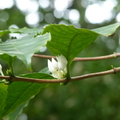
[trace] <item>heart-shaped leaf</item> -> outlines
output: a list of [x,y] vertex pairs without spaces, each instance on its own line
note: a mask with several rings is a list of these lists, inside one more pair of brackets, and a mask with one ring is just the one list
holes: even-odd
[[53,24],[46,26],[44,29],[43,34],[47,32],[50,32],[51,34],[51,42],[50,40],[47,44],[48,49],[50,50],[53,55],[57,56],[62,54],[63,55],[67,58],[69,64],[70,63],[71,63],[74,58],[75,57],[84,49],[97,38],[99,34],[89,30],[85,29],[78,29],[71,25],[65,26],[67,25],[60,25]]
[[114,33],[119,26],[120,26],[120,22],[117,23],[103,27],[91,30],[85,29],[80,29],[73,27],[75,26],[67,25],[59,25],[53,24],[49,25],[44,28],[43,34],[47,32],[50,32],[51,34],[51,42],[50,40],[47,44],[48,49],[50,50],[53,55],[57,56],[61,54],[63,54],[67,59],[69,64],[70,63],[71,63],[74,58],[75,57],[84,49],[91,43],[100,35],[108,36]]

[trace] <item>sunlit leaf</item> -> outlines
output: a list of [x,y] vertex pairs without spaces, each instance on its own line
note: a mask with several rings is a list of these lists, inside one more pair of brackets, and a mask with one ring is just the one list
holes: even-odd
[[[44,35],[40,35],[36,37],[34,37],[34,34],[31,34],[16,40],[12,40],[10,41],[4,42],[1,44],[0,45],[0,55],[1,55],[5,54],[13,57],[15,56],[24,62],[24,63],[28,68],[29,70],[31,67],[31,58],[35,52],[38,52],[42,47],[46,45],[47,41],[50,40],[50,34],[48,33]],[[7,57],[6,55],[5,57]]]
[[27,34],[30,33],[28,34],[32,33],[36,33],[34,34],[39,33],[39,35],[42,31],[42,29],[34,28],[27,28],[26,27],[18,29],[14,28],[10,28],[7,30],[0,30],[0,37],[5,34],[12,33],[16,33]]
[[120,26],[120,22],[106,26],[98,28],[91,30],[101,35],[108,36],[114,33],[119,26]]

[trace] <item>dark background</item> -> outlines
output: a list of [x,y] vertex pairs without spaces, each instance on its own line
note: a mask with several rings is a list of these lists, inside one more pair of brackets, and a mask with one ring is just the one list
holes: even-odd
[[[44,89],[36,96],[30,102],[28,106],[24,108],[23,113],[19,116],[18,120],[120,120],[120,78],[119,80],[120,74],[118,73],[100,77],[90,78],[85,80],[73,82],[65,86],[61,86],[60,84],[52,84],[48,87]],[[41,28],[50,23],[57,24],[71,24],[79,28],[84,28],[91,29],[96,28],[114,23],[120,20],[120,6],[119,1],[113,0],[3,0],[7,2],[0,2],[0,30],[8,29],[10,27],[20,28],[25,27],[36,27]],[[95,42],[94,42],[87,48],[79,54],[79,57],[90,57],[106,55],[116,52],[120,52],[119,37],[119,28],[112,36],[108,37],[99,36]],[[98,72],[111,69],[111,65],[119,68],[120,62],[120,58],[115,58],[111,59],[98,61],[84,62],[74,62],[71,67],[71,75],[76,76],[88,73]],[[33,70],[37,72],[38,71],[47,66],[47,60],[42,58],[32,58],[32,62]],[[15,75],[28,72],[24,65],[21,61],[17,60],[14,65]],[[41,54],[50,54],[48,50],[43,51],[45,52],[38,53]],[[93,11],[91,13],[89,8],[94,6]],[[4,72],[7,68],[7,65],[4,64]],[[89,9],[89,14],[90,18],[86,15]],[[6,36],[1,39],[5,40]],[[70,12],[73,13],[70,17]],[[11,36],[15,36],[13,33]],[[67,3],[67,6],[64,5]]]

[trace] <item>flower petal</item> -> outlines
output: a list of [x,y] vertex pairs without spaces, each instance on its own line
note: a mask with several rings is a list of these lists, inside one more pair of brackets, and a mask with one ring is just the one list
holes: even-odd
[[50,71],[51,72],[57,71],[56,70],[53,66],[51,61],[49,59],[48,61],[48,67]]
[[0,73],[3,77],[4,75],[2,71],[2,65],[0,63]]
[[56,57],[58,61],[59,62],[60,62],[67,65],[67,61],[65,57],[63,55],[59,55],[61,56]]
[[62,70],[63,69],[67,66],[67,62],[66,58],[62,55],[61,55],[57,57],[56,57],[58,61],[58,68]]
[[58,69],[58,63],[53,57],[52,59],[52,64],[55,69]]

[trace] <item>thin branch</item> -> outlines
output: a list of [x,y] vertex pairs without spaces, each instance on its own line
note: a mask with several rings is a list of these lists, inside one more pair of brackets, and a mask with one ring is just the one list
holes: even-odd
[[32,56],[36,57],[45,58],[56,58],[54,56],[42,55],[35,54]]
[[116,68],[114,68],[110,70],[106,71],[105,71],[94,73],[84,75],[75,77],[72,77],[71,81],[69,82],[81,80],[88,78],[97,77],[97,76],[101,76],[109,74],[115,74],[119,72],[120,72],[120,67]]
[[[81,58],[77,58],[77,57],[72,61],[92,61],[97,60],[108,59],[118,57],[120,57],[120,53],[115,53],[113,54],[104,56],[94,57]],[[32,56],[36,57],[47,58],[56,58],[54,56],[40,55],[35,54]]]
[[95,57],[81,58],[76,58],[72,61],[93,61],[96,60],[94,61],[99,60],[108,59],[118,57],[120,57],[120,53],[114,53],[114,54],[103,56]]
[[10,79],[10,76],[0,76],[0,79],[6,79],[6,80]]
[[64,79],[41,79],[27,78],[19,77],[16,77],[12,78],[12,81],[20,81],[27,82],[40,83],[61,83],[67,81]]
[[[30,78],[16,77],[18,76],[10,78],[10,76],[0,76],[0,78],[4,79],[8,79],[12,81],[21,81],[26,82],[41,83],[62,83],[66,82],[66,79],[38,79]],[[95,73],[87,74],[75,77],[72,77],[70,81],[68,82],[71,82],[81,80],[88,78],[97,77],[97,76],[101,76],[109,74],[113,74],[112,73],[114,74],[118,72],[120,72],[120,67],[116,68],[114,68],[110,70],[106,71],[99,72]]]

